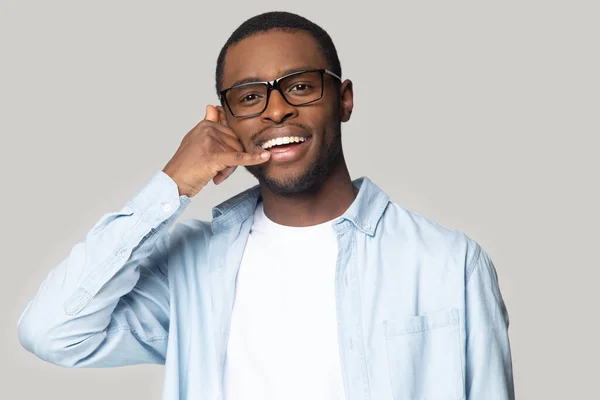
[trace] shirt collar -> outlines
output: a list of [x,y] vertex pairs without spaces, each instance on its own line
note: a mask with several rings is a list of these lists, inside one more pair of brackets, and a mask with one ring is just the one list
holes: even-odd
[[[353,184],[359,189],[357,197],[343,215],[336,219],[334,224],[341,225],[348,221],[358,229],[371,236],[375,234],[376,227],[389,201],[389,196],[368,178],[364,176],[353,180]],[[260,190],[258,184],[226,200],[212,209],[213,220],[211,224],[212,230],[215,234],[236,225],[240,224],[253,215],[260,198]]]

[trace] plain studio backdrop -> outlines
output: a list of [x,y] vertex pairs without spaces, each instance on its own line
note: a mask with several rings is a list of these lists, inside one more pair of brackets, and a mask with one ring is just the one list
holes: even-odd
[[[1,399],[161,399],[163,366],[144,365],[106,369],[68,369],[48,364],[24,350],[18,342],[17,320],[45,277],[105,213],[117,211],[172,157],[184,135],[203,118],[206,104],[217,104],[213,75],[218,52],[230,34],[243,20],[264,11],[283,10],[299,13],[322,26],[332,36],[341,60],[344,77],[354,81],[355,106],[351,121],[343,125],[343,144],[352,178],[367,175],[396,202],[443,225],[467,233],[488,251],[497,269],[501,290],[508,308],[516,390],[518,399],[597,399],[598,313],[599,172],[600,96],[600,11],[597,2],[561,1],[478,2],[474,1],[255,2],[63,1],[4,1],[0,8],[0,154],[3,208],[1,303],[2,308],[0,394]],[[181,218],[211,219],[211,207],[257,182],[241,167],[223,185],[212,184],[195,197]]]

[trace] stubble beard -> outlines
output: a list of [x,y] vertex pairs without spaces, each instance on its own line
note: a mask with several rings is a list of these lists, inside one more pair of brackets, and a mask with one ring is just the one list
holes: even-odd
[[[251,174],[257,178],[260,184],[265,186],[273,193],[284,196],[290,196],[313,193],[317,192],[339,164],[342,154],[341,131],[341,126],[336,131],[330,144],[323,143],[317,159],[300,175],[277,178],[266,174],[266,169],[264,165],[245,166],[245,167]],[[322,138],[327,137],[326,133]]]

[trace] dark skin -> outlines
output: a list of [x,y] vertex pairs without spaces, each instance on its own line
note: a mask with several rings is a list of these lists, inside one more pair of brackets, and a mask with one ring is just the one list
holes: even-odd
[[[349,79],[336,86],[334,78],[325,76],[323,98],[312,104],[301,106],[292,106],[285,101],[278,91],[271,92],[267,109],[259,116],[248,118],[235,118],[223,107],[217,107],[220,122],[234,131],[245,150],[250,153],[260,152],[259,142],[273,132],[291,126],[300,126],[312,136],[307,152],[302,158],[286,163],[280,163],[270,160],[263,164],[248,169],[258,178],[266,215],[271,220],[282,225],[298,227],[315,225],[331,220],[343,214],[354,200],[358,192],[351,179],[341,148],[341,123],[349,120],[353,107],[353,96],[352,83]],[[331,69],[313,37],[307,32],[292,33],[274,30],[249,37],[229,48],[225,58],[222,89],[230,87],[237,81],[250,77],[257,77],[265,81],[276,79],[290,71],[308,68],[326,68]],[[326,166],[326,172],[311,180],[311,189],[294,193],[294,188],[315,165]],[[290,189],[293,194],[281,192],[278,188]]]

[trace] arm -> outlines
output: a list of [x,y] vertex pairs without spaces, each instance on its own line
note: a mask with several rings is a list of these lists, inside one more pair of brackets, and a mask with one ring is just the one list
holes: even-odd
[[466,299],[466,387],[467,399],[472,400],[484,399],[489,400],[511,400],[515,399],[514,390],[511,354],[508,333],[509,320],[507,311],[500,292],[495,268],[488,254],[478,244],[473,258],[467,270]]
[[46,361],[66,367],[105,367],[147,363],[164,363],[169,329],[169,290],[166,264],[169,240],[169,228],[191,201],[186,195],[180,196],[176,183],[163,171],[159,171],[119,212],[105,214],[86,235],[85,241],[75,244],[66,258],[50,272],[19,318],[18,325],[19,339],[24,348]]

